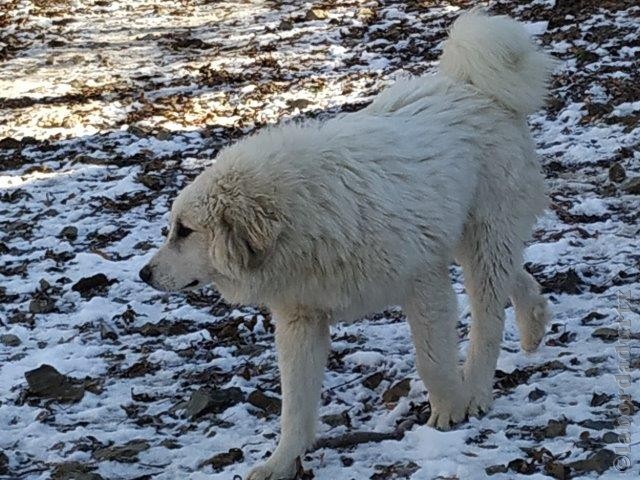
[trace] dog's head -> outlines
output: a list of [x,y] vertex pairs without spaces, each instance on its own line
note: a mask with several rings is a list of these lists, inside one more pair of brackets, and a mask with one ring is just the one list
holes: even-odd
[[236,295],[224,291],[237,291],[243,287],[241,283],[256,273],[272,254],[282,227],[281,213],[274,201],[275,196],[268,194],[268,187],[259,183],[252,176],[229,169],[220,169],[215,166],[204,172],[179,194],[172,206],[168,235],[165,243],[139,273],[141,279],[158,290],[167,291],[176,291],[200,287],[212,283],[226,296],[232,300]]

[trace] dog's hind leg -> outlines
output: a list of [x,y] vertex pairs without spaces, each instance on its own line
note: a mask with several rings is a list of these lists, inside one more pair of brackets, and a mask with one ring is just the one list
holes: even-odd
[[458,315],[456,297],[452,287],[447,265],[442,265],[437,268],[427,270],[416,282],[413,294],[407,303],[403,305],[410,327],[416,351],[416,368],[428,391],[432,412],[427,425],[447,430],[451,425],[464,420],[468,403],[458,367],[458,356],[456,326]]
[[247,480],[287,479],[295,477],[296,461],[297,457],[304,454],[307,448],[311,446],[314,440],[316,428],[318,407],[324,370],[330,346],[329,321],[328,316],[314,312],[309,312],[302,309],[292,309],[273,312],[276,319],[276,346],[281,379],[282,401],[281,426],[281,437],[277,447],[266,463],[253,469],[248,475]]
[[546,328],[550,315],[547,301],[540,293],[540,287],[532,275],[522,269],[518,269],[515,274],[510,296],[515,312],[516,319],[520,335],[520,343],[523,350],[530,352],[536,350],[544,336]]
[[511,285],[515,276],[514,266],[518,265],[522,247],[521,240],[510,234],[508,226],[493,222],[477,222],[472,220],[465,228],[462,241],[456,256],[463,267],[464,273],[465,287],[470,300],[472,319],[467,357],[463,370],[464,384],[470,397],[467,414],[478,415],[487,411],[492,402],[493,380],[502,340],[505,314],[504,307],[508,296],[512,291]]

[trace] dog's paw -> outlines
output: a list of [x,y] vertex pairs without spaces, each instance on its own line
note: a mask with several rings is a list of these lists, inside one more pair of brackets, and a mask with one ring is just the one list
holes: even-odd
[[252,469],[249,473],[245,480],[290,480],[295,476],[296,470],[296,461],[288,462],[280,461],[271,457],[267,462]]
[[456,394],[444,398],[444,400],[432,398],[430,399],[431,407],[431,415],[428,420],[427,425],[444,431],[448,430],[453,426],[473,416],[480,416],[486,413],[490,409],[493,399],[493,394],[491,386],[487,387],[470,382],[464,384],[464,388]]
[[546,332],[546,327],[550,319],[550,311],[546,298],[537,293],[530,293],[519,298],[518,302],[514,304],[516,318],[520,335],[520,343],[523,350],[528,353],[535,351],[541,342]]
[[487,413],[492,405],[493,399],[493,395],[492,388],[487,388],[475,386],[475,388],[470,389],[470,395],[466,411],[467,417],[473,417],[471,416],[479,417]]
[[466,396],[461,395],[457,395],[444,401],[437,401],[434,399],[430,399],[431,407],[431,415],[428,420],[427,425],[434,428],[444,431],[448,430],[453,426],[465,420],[467,413],[467,405]]
[[539,296],[529,307],[525,312],[516,312],[525,318],[518,318],[518,324],[521,325],[520,332],[520,341],[521,347],[525,352],[530,353],[536,350],[541,342],[546,332],[546,327],[550,318],[550,313],[547,301],[544,297]]

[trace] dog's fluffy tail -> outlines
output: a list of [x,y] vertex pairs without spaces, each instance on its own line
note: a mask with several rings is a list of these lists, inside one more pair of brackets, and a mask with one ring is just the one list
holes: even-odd
[[474,9],[459,17],[452,26],[440,60],[440,70],[447,75],[471,84],[484,93],[494,98],[511,110],[525,115],[533,112],[540,108],[544,102],[549,78],[555,62],[552,57],[541,51],[533,44],[524,26],[514,20],[504,16],[488,16],[482,9]]

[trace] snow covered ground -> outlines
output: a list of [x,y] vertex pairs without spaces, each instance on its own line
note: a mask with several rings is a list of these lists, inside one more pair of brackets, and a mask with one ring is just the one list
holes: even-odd
[[[130,0],[5,0],[0,6],[0,479],[233,479],[272,451],[277,441],[279,396],[270,314],[257,308],[227,305],[212,289],[184,295],[161,295],[137,281],[137,272],[160,243],[172,197],[227,143],[262,125],[297,116],[326,116],[359,108],[396,76],[433,71],[447,27],[461,10],[478,2],[459,0],[327,0],[313,4],[292,1]],[[526,252],[527,268],[538,278],[552,304],[553,320],[540,352],[528,356],[519,351],[511,307],[495,383],[496,400],[490,413],[444,434],[424,426],[430,408],[415,370],[407,325],[397,309],[332,331],[333,345],[322,398],[320,436],[330,440],[306,456],[299,478],[336,479],[455,479],[572,478],[633,479],[640,475],[640,403],[638,344],[640,337],[640,32],[640,9],[633,0],[502,0],[489,2],[493,11],[517,16],[560,61],[548,108],[531,118],[552,202]],[[460,348],[466,350],[469,315],[458,269],[452,270],[461,305]],[[384,432],[386,440],[354,444],[352,432]]]

